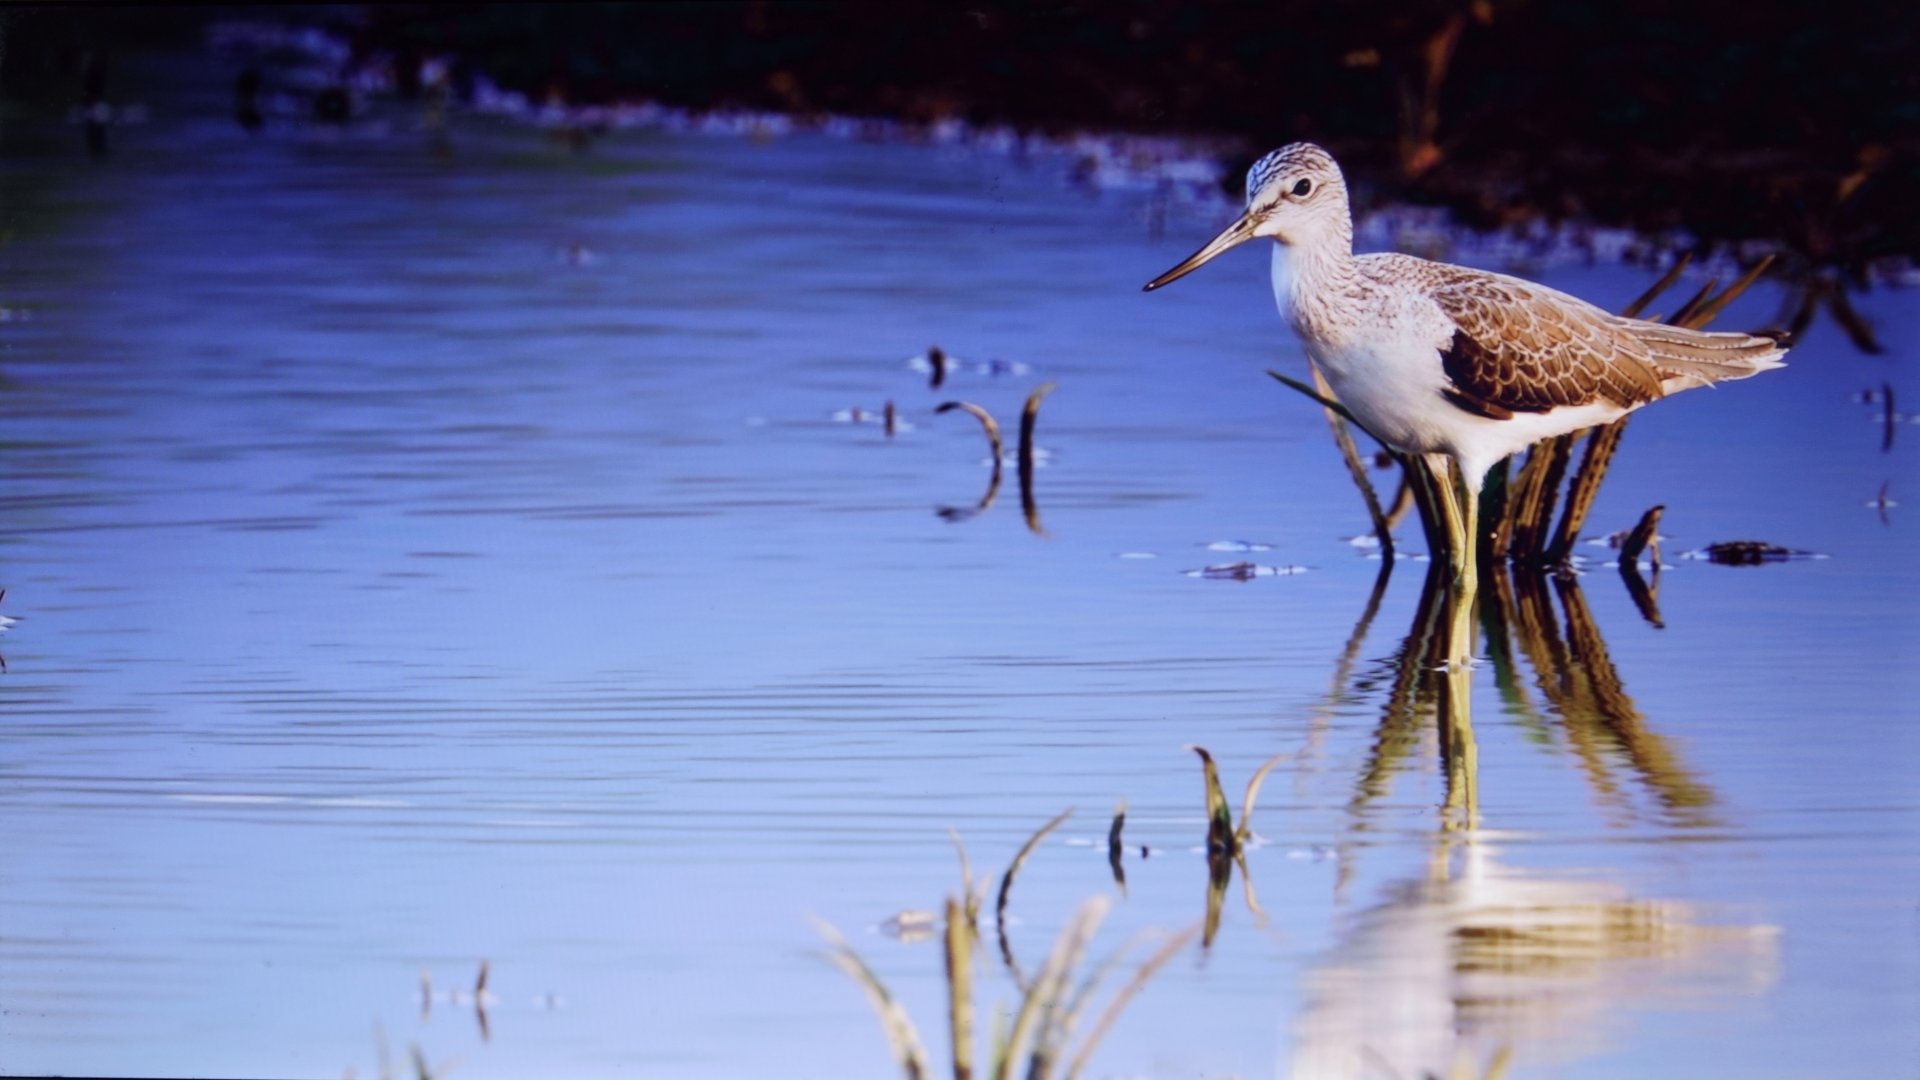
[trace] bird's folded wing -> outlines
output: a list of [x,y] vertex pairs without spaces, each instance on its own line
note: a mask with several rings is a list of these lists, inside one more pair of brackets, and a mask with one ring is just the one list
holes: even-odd
[[1443,392],[1459,407],[1500,420],[1520,412],[1541,413],[1560,407],[1605,403],[1630,408],[1663,395],[1663,376],[1648,345],[1627,329],[1624,321],[1573,298],[1516,279],[1448,266],[1448,278],[1429,293],[1456,328],[1451,340],[1442,346],[1441,363],[1452,386]]

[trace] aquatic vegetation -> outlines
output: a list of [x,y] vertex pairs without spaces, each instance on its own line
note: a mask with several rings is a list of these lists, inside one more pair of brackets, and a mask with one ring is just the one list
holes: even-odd
[[[1082,903],[1061,929],[1044,963],[1029,981],[1018,972],[1005,937],[1006,903],[1016,874],[1037,845],[1072,812],[1066,810],[1031,835],[1002,875],[996,912],[1003,956],[1021,995],[1010,1019],[1001,1010],[989,1043],[991,1065],[984,1074],[996,1080],[1010,1080],[1017,1072],[1031,1080],[1047,1080],[1057,1074],[1065,1080],[1080,1076],[1122,1012],[1152,977],[1194,939],[1197,928],[1173,934],[1135,967],[1133,977],[1111,994],[1085,1036],[1074,1039],[1105,981],[1140,943],[1139,937],[1123,943],[1097,962],[1086,963],[1087,951],[1111,905],[1107,897],[1095,896]],[[982,898],[965,850],[955,836],[962,874],[962,892],[947,897],[944,906],[943,955],[947,994],[951,1073],[955,1080],[968,1080],[975,1075],[975,953],[979,945],[977,914]],[[935,1074],[924,1041],[904,1007],[846,939],[822,922],[817,927],[830,946],[825,958],[860,987],[879,1019],[894,1059],[909,1080],[923,1080]]]
[[1250,780],[1244,794],[1239,822],[1235,824],[1221,784],[1218,769],[1210,753],[1199,745],[1189,745],[1186,749],[1192,750],[1202,760],[1208,826],[1206,847],[1208,871],[1208,892],[1202,935],[1202,948],[1210,948],[1218,932],[1224,907],[1224,898],[1235,867],[1239,868],[1244,885],[1247,906],[1257,918],[1264,918],[1245,861],[1245,855],[1252,837],[1251,818],[1260,788],[1267,774],[1288,755],[1279,755],[1269,759],[1258,768]]
[[987,491],[974,508],[959,508],[943,507],[938,510],[939,515],[949,520],[964,520],[991,507],[1000,486],[1002,475],[1003,447],[999,424],[987,410],[971,402],[959,401],[947,401],[936,407],[935,414],[943,414],[957,410],[967,412],[979,421],[989,442],[992,473]]

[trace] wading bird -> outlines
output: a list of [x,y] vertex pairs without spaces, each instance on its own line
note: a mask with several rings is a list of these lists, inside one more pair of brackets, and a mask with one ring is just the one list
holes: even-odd
[[[1272,238],[1272,284],[1278,308],[1345,407],[1378,439],[1399,451],[1425,455],[1437,475],[1459,592],[1471,599],[1476,582],[1477,503],[1484,476],[1497,462],[1538,441],[1614,420],[1673,391],[1749,376],[1782,365],[1784,335],[1701,332],[1615,315],[1570,295],[1510,276],[1393,253],[1354,255],[1348,189],[1332,155],[1312,143],[1294,143],[1267,154],[1249,170],[1245,213],[1201,249],[1145,286],[1148,291],[1167,285],[1238,244],[1260,237]],[[1446,481],[1448,459],[1454,463],[1462,493]]]

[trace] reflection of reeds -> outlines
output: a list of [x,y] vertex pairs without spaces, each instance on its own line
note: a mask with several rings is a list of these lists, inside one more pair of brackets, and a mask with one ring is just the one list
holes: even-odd
[[[1577,581],[1514,569],[1491,576],[1479,599],[1479,619],[1497,687],[1507,707],[1543,740],[1549,736],[1548,719],[1536,711],[1523,687],[1518,655],[1532,671],[1532,681],[1602,804],[1624,814],[1631,808],[1614,764],[1622,756],[1634,777],[1672,823],[1689,826],[1711,825],[1714,794],[1682,761],[1675,747],[1649,727],[1625,689]],[[1349,809],[1360,829],[1368,807],[1385,795],[1393,778],[1405,768],[1433,724],[1447,778],[1448,823],[1471,825],[1476,811],[1474,747],[1463,674],[1446,667],[1449,595],[1437,567],[1427,577],[1412,626],[1389,665],[1393,676],[1367,758],[1356,774]],[[1659,617],[1649,594],[1642,613]]]
[[[1064,1080],[1079,1077],[1125,1007],[1158,971],[1194,939],[1197,928],[1175,934],[1137,966],[1131,980],[1112,995],[1088,1034],[1074,1046],[1076,1030],[1106,980],[1138,942],[1130,940],[1082,971],[1087,950],[1111,903],[1098,895],[1082,903],[1060,931],[1047,958],[1030,983],[1018,979],[1021,998],[1009,1028],[994,1032],[989,1075],[993,1080],[1012,1080],[1017,1070],[1029,1080],[1049,1080],[1065,1062]],[[951,1044],[950,1067],[955,1080],[970,1080],[975,1074],[975,1019],[973,954],[979,943],[974,913],[980,902],[962,847],[963,894],[946,898],[944,948]],[[859,985],[877,1014],[894,1057],[909,1080],[923,1080],[933,1075],[925,1047],[910,1016],[881,980],[842,936],[823,923],[818,929],[829,944],[827,959]],[[1039,841],[1065,818],[1064,812],[1035,832],[1003,874],[999,911],[1004,949],[1005,899],[1016,872]]]
[[1561,717],[1566,733],[1600,792],[1612,789],[1610,757],[1623,754],[1634,773],[1675,824],[1694,826],[1712,825],[1713,790],[1691,774],[1667,739],[1650,730],[1623,686],[1580,587],[1570,580],[1553,579],[1553,590],[1564,612],[1565,636],[1561,638],[1541,579],[1527,574],[1514,576],[1520,598],[1520,616],[1513,625],[1538,674],[1537,685]]
[[963,520],[989,508],[996,497],[1001,481],[1004,452],[999,425],[992,415],[980,406],[964,401],[949,401],[938,406],[934,412],[941,414],[957,410],[964,411],[978,419],[989,442],[991,473],[989,485],[985,494],[975,507],[968,509],[944,507],[939,510],[941,516],[950,520]]
[[[1026,400],[1022,413],[1017,454],[1017,464],[1023,513],[1027,526],[1036,535],[1047,536],[1041,523],[1034,486],[1037,450],[1034,440],[1034,431],[1041,401],[1056,388],[1056,383],[1048,382],[1035,389]],[[1004,450],[998,423],[984,408],[965,401],[950,401],[936,407],[936,414],[959,410],[967,412],[979,421],[989,441],[992,471],[987,492],[974,508],[941,507],[937,512],[944,518],[954,521],[965,520],[989,508],[997,494],[1001,481]]]

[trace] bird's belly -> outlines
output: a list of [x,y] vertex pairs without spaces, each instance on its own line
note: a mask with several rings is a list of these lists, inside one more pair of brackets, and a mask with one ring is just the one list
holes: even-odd
[[1309,353],[1322,370],[1339,400],[1377,437],[1396,450],[1417,454],[1451,450],[1447,413],[1453,411],[1442,396],[1446,380],[1436,350],[1424,346],[1417,349],[1371,348],[1309,349]]
[[1536,442],[1615,419],[1628,410],[1609,402],[1555,408],[1541,413],[1520,412],[1498,420],[1467,411],[1447,399],[1443,391],[1450,385],[1434,347],[1309,350],[1337,396],[1367,429],[1393,449],[1408,453],[1446,453],[1460,460],[1476,478],[1500,460]]

